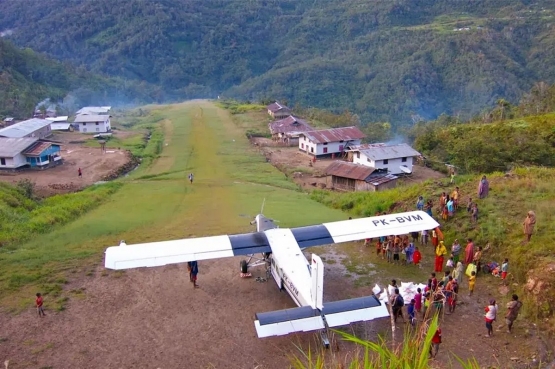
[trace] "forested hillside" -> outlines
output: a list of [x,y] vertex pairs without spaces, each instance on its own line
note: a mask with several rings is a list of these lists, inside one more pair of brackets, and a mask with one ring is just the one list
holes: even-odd
[[161,91],[160,87],[154,87],[139,81],[131,82],[118,78],[109,78],[96,75],[83,68],[75,67],[70,64],[65,64],[36,53],[30,49],[19,49],[9,42],[0,38],[0,118],[7,116],[14,116],[19,119],[27,118],[32,115],[38,102],[48,98],[55,102],[74,108],[89,104],[116,104],[138,102],[162,101],[166,96]]
[[200,1],[195,0],[153,1],[127,0],[49,0],[5,1],[1,1],[0,30],[16,43],[89,68],[93,71],[149,82],[183,98],[222,96],[255,99],[275,97],[288,100],[292,105],[315,106],[340,110],[347,108],[361,116],[364,121],[390,121],[395,124],[409,123],[415,119],[433,119],[443,112],[469,117],[494,104],[500,97],[514,102],[537,81],[555,81],[555,34],[554,1],[486,0],[482,1],[418,0],[264,0],[244,1],[222,0]]

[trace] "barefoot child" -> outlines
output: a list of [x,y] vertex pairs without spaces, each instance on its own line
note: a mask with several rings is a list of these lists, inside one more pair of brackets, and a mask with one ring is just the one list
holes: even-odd
[[417,293],[414,297],[415,304],[415,308],[416,312],[420,314],[422,309],[422,293],[421,288],[417,288]]
[[509,263],[508,258],[505,258],[505,259],[501,267],[501,274],[502,284],[505,285],[506,283],[506,279],[508,272],[508,266],[509,268],[508,261]]
[[420,262],[422,257],[421,252],[420,252],[418,247],[415,247],[415,250],[413,256],[413,260],[414,264],[420,267]]
[[40,317],[44,317],[45,315],[45,313],[43,307],[43,298],[41,294],[42,293],[37,293],[36,296],[36,301],[35,301],[37,309],[38,315]]
[[476,272],[474,271],[472,271],[470,276],[469,277],[469,296],[472,296],[475,286],[476,278]]

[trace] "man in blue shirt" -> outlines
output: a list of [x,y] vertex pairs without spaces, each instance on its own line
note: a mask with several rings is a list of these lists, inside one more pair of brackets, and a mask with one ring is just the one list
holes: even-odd
[[190,281],[193,283],[194,287],[194,288],[198,288],[200,286],[196,283],[197,279],[198,269],[198,265],[197,261],[190,261],[189,263],[188,261],[188,266],[190,278]]

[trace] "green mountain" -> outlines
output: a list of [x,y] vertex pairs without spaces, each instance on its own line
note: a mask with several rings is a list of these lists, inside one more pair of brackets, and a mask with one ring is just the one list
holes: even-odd
[[60,104],[70,110],[89,104],[108,104],[137,103],[148,101],[160,101],[168,97],[161,92],[161,87],[150,86],[146,83],[137,81],[131,82],[118,78],[111,78],[100,76],[88,71],[82,67],[76,67],[68,63],[62,63],[28,49],[20,49],[9,42],[0,38],[0,118],[7,116],[13,116],[20,119],[27,118],[32,115],[38,102],[48,98],[52,101]]
[[163,0],[153,1],[131,0],[48,0],[4,1],[0,18],[0,31],[16,43],[87,68],[95,72],[144,81],[162,87],[166,93],[183,97],[273,98],[287,99],[290,103],[341,110],[348,108],[367,121],[391,121],[395,123],[410,123],[411,119],[434,118],[443,112],[469,117],[501,98],[515,101],[537,81],[552,83],[555,79],[554,0],[498,0],[468,1],[438,0],[244,0]]

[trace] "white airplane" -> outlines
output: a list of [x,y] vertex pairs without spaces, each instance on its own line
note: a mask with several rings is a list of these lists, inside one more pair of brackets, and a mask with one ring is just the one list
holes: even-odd
[[[286,290],[298,307],[295,308],[256,314],[255,327],[259,338],[294,333],[320,330],[324,345],[328,348],[327,328],[347,325],[353,322],[366,321],[389,316],[387,308],[373,295],[338,301],[323,303],[323,284],[324,266],[319,256],[312,254],[310,264],[301,251],[308,247],[402,234],[438,228],[439,224],[424,211],[409,212],[326,223],[318,225],[288,229],[278,228],[272,220],[259,213],[251,224],[257,223],[257,232],[253,233],[196,238],[127,245],[122,240],[121,245],[107,248],[105,255],[105,267],[109,269],[124,269],[160,266],[185,262],[243,255],[249,256],[249,260],[242,260],[240,264],[242,274],[246,273],[249,267],[260,265],[266,265],[280,290]],[[258,253],[263,255],[259,258],[253,256]]]

